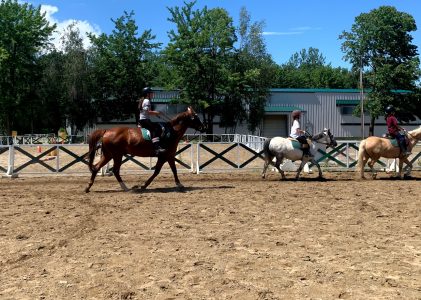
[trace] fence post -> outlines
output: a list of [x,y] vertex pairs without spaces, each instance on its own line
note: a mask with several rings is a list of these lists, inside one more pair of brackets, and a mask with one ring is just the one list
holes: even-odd
[[9,154],[8,165],[8,169],[6,175],[8,177],[14,178],[18,177],[18,174],[16,173],[14,173],[14,145],[9,145]]
[[200,152],[199,154],[200,150],[200,146],[201,142],[199,142],[197,143],[196,144],[197,149],[196,154],[196,174],[200,174]]

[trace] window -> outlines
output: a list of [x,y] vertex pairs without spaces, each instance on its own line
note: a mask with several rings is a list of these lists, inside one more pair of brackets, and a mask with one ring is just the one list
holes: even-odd
[[340,109],[341,114],[346,115],[352,115],[352,114],[356,107],[355,105],[344,105],[346,106],[341,106]]

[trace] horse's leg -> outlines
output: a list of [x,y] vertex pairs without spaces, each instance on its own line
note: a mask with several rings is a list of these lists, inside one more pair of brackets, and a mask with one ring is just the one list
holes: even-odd
[[122,180],[121,176],[120,175],[120,169],[122,161],[122,155],[118,154],[112,159],[114,160],[113,171],[115,177],[119,183],[121,187],[124,191],[129,191],[129,189]]
[[403,160],[407,166],[407,169],[404,175],[404,179],[406,177],[410,177],[411,172],[413,167],[413,164],[409,161],[408,157],[405,157]]
[[361,158],[361,162],[359,163],[360,173],[360,179],[366,179],[365,175],[364,174],[365,165],[366,165],[369,159],[370,158],[365,156]]
[[304,158],[304,156],[299,167],[296,174],[295,179],[296,180],[300,179],[299,178],[299,176],[304,166],[308,161],[308,158]]
[[402,178],[403,167],[403,163],[405,163],[407,166],[407,170],[405,171],[404,178],[409,177],[412,170],[413,165],[412,164],[409,160],[408,157],[403,157],[405,158],[399,158],[399,172],[398,174],[399,178]]
[[165,159],[163,159],[160,157],[158,157],[158,160],[155,166],[155,170],[151,177],[141,186],[141,189],[146,189],[157,175],[159,174],[162,167],[165,162]]
[[323,179],[323,176],[321,168],[319,164],[319,162],[318,164],[314,158],[312,158],[311,160],[311,164],[312,162],[318,169],[318,173],[319,171],[318,177],[319,179]]
[[364,158],[362,162],[361,168],[361,172],[360,177],[362,179],[366,179],[365,175],[364,174],[365,165],[367,164],[368,160],[368,158]]
[[265,159],[263,170],[261,175],[264,180],[266,176],[266,172],[268,167],[270,163],[273,159],[273,156],[266,156]]
[[97,164],[94,165],[92,169],[92,173],[91,176],[90,181],[85,189],[85,191],[87,194],[90,190],[90,189],[94,182],[96,176],[99,170],[104,166],[110,161],[112,157],[105,152],[103,152],[100,159]]
[[180,189],[184,188],[184,187],[179,180],[177,173],[177,169],[175,163],[175,159],[171,158],[172,159],[168,159],[168,164],[169,164],[173,174],[176,186]]
[[275,166],[277,170],[278,170],[282,177],[280,178],[283,180],[287,179],[286,178],[284,172],[280,167],[280,163],[281,164],[283,160],[283,156],[277,156],[276,159]]
[[376,179],[377,173],[375,169],[374,170],[374,165],[378,159],[372,158],[371,159],[368,163],[368,165],[371,171],[372,177],[372,179]]

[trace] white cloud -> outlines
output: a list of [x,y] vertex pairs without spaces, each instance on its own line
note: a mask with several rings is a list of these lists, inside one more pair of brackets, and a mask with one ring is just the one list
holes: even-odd
[[280,31],[282,32],[274,31],[267,31],[262,33],[263,35],[270,36],[277,36],[292,35],[296,35],[303,34],[308,31],[315,30],[321,30],[321,28],[319,27],[313,27],[315,28],[308,26],[301,26],[303,27],[298,27],[289,29],[289,31]]
[[50,24],[55,24],[58,26],[52,36],[53,38],[52,42],[57,49],[61,49],[61,38],[63,34],[67,28],[70,24],[74,23],[76,28],[78,29],[83,40],[83,44],[85,49],[91,45],[89,38],[87,36],[87,32],[93,33],[95,35],[101,34],[101,31],[98,25],[92,24],[85,20],[81,20],[69,19],[59,22],[55,17],[54,19],[54,14],[58,12],[58,7],[49,5],[41,5],[41,12],[44,13],[45,11],[45,17]]
[[273,36],[288,35],[296,35],[304,33],[301,31],[291,31],[289,32],[262,32],[263,35],[269,36]]

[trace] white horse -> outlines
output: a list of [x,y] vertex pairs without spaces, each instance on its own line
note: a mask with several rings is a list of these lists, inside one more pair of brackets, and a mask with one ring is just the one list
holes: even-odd
[[[319,173],[318,179],[323,178],[320,166],[317,162],[317,159],[321,157],[321,153],[317,151],[320,149],[325,151],[327,147],[335,147],[337,143],[334,138],[329,129],[325,129],[320,133],[311,137],[310,149],[311,157],[303,156],[303,152],[301,149],[294,147],[293,140],[281,137],[276,137],[266,140],[263,147],[265,160],[262,174],[262,178],[265,178],[267,169],[269,164],[274,164],[272,163],[274,156],[276,159],[275,166],[282,176],[282,180],[286,178],[283,170],[280,169],[280,165],[284,158],[290,159],[292,161],[302,160],[295,177],[297,181],[305,164],[310,161],[317,166]],[[297,143],[296,139],[294,142]]]

